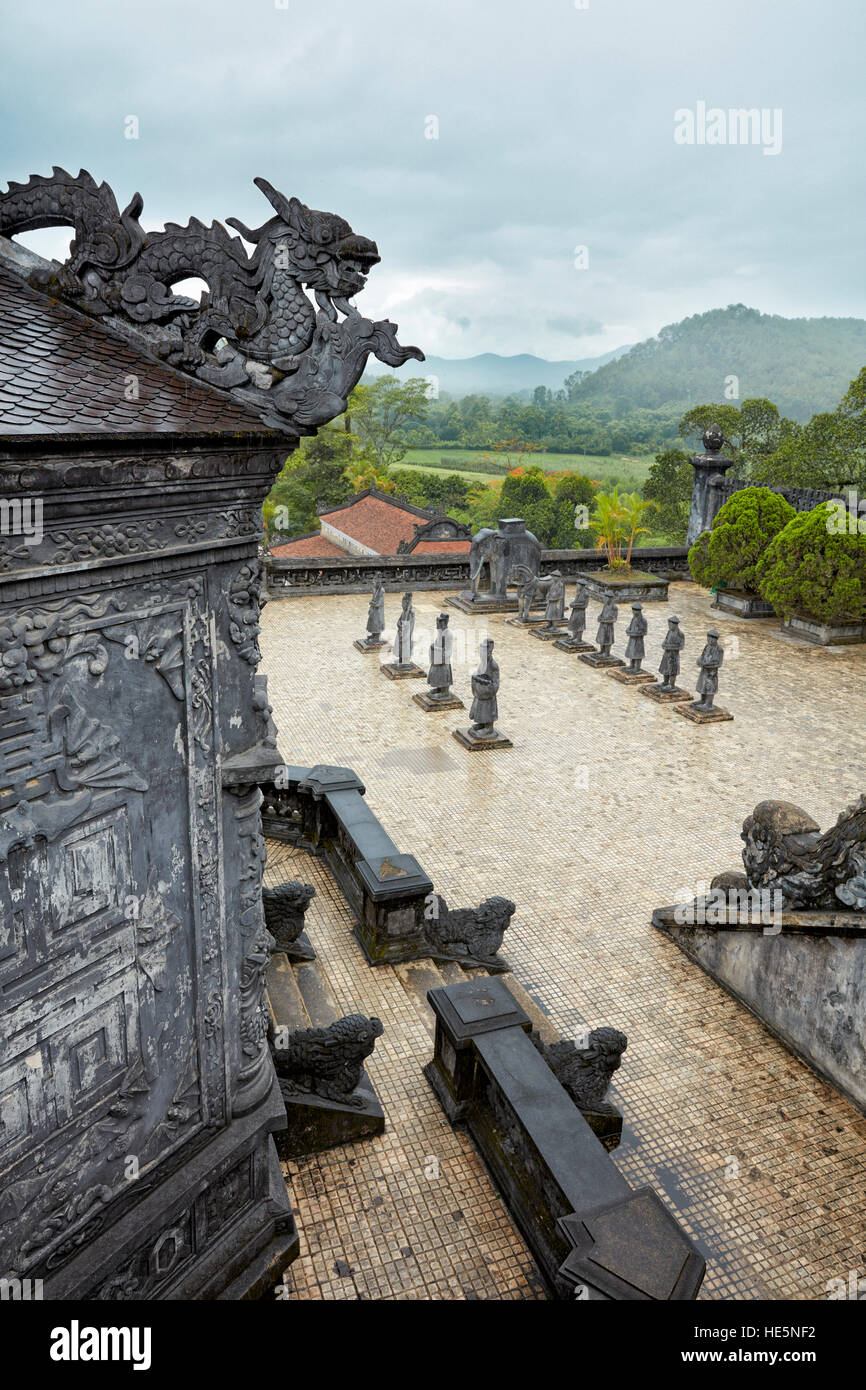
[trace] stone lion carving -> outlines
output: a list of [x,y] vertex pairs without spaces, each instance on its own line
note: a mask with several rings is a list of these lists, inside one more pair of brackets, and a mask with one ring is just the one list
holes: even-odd
[[744,823],[742,832],[745,875],[724,873],[713,881],[713,887],[736,887],[782,892],[785,907],[792,909],[838,909],[840,902],[854,910],[866,910],[866,798],[865,794],[839,815],[834,826],[822,833],[818,824],[802,809],[790,802],[769,800],[760,802]]
[[436,914],[424,921],[425,931],[431,950],[431,954],[463,961],[467,963],[488,964],[493,961],[502,943],[505,931],[517,906],[505,897],[492,896],[475,908],[451,910],[441,895],[435,895]]
[[383,1026],[379,1018],[353,1014],[337,1020],[327,1027],[301,1030],[289,1035],[285,1047],[275,1048],[274,1060],[282,1091],[289,1094],[307,1092],[335,1102],[361,1108],[365,1098],[354,1094],[360,1083],[365,1059],[372,1054],[377,1038],[383,1034]]
[[627,1036],[615,1028],[606,1026],[591,1030],[584,1046],[569,1040],[547,1045],[535,1031],[531,1036],[533,1042],[561,1084],[579,1108],[610,1114],[617,1113],[614,1106],[605,1100],[613,1074],[620,1067],[622,1054],[627,1048]]

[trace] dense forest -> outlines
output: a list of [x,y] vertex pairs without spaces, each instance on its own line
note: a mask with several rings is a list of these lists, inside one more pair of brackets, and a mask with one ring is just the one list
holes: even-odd
[[662,329],[656,337],[637,344],[624,355],[573,382],[568,392],[571,406],[610,410],[614,418],[622,419],[635,410],[684,410],[697,401],[716,402],[763,397],[773,400],[782,413],[804,424],[814,412],[831,410],[866,358],[866,320],[851,318],[790,319],[763,313],[740,304],[692,316]]
[[[655,456],[641,490],[648,507],[643,541],[684,541],[693,476],[688,454],[700,448],[702,430],[717,421],[725,433],[726,453],[735,460],[734,474],[760,484],[804,486],[838,491],[850,485],[866,492],[866,368],[862,369],[829,410],[818,411],[801,423],[764,396],[736,403],[709,398],[682,411],[641,409],[619,417],[573,398],[585,384],[570,378],[556,399],[547,387],[539,387],[532,403],[468,396],[456,401],[430,401],[425,379],[383,376],[354,388],[346,415],[303,443],[283,469],[264,507],[269,541],[318,530],[317,506],[335,505],[372,484],[421,506],[443,510],[476,528],[519,513],[547,547],[593,545],[596,531],[587,519],[605,488],[591,469],[556,467],[557,451],[605,456],[613,448]],[[440,468],[399,467],[409,447],[432,447],[431,460],[438,466],[449,445],[473,448],[477,454],[466,475]]]

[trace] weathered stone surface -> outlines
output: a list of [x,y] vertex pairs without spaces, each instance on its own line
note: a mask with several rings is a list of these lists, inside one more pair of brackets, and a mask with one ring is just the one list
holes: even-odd
[[849,622],[822,623],[815,619],[797,615],[792,615],[781,624],[784,631],[818,646],[841,645],[866,641],[866,622],[853,621]]
[[637,600],[644,602],[668,602],[669,578],[665,575],[654,575],[638,570],[631,570],[623,573],[604,571],[589,571],[583,577],[591,596],[601,600],[612,598],[619,602],[629,602]]

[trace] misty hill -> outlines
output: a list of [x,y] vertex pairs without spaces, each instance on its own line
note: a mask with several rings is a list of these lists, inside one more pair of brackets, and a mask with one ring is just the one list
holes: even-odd
[[[474,394],[496,397],[531,392],[541,384],[555,391],[563,388],[564,380],[576,370],[592,372],[628,351],[628,347],[622,347],[597,357],[578,360],[551,361],[529,354],[522,354],[506,357],[491,352],[463,359],[449,359],[430,355],[423,364],[411,360],[393,374],[403,378],[415,376],[433,376],[438,378],[439,391],[457,397]],[[370,358],[365,376],[369,377],[393,370]]]
[[573,402],[608,408],[618,417],[635,408],[682,407],[734,399],[725,395],[725,378],[736,375],[740,400],[765,396],[775,403],[783,414],[804,422],[814,413],[834,408],[849,384],[866,363],[866,320],[851,318],[790,319],[763,313],[740,304],[690,317],[662,329],[656,338],[645,340],[597,370],[571,393]]

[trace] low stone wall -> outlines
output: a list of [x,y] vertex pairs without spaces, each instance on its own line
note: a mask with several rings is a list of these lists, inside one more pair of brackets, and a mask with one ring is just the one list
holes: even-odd
[[[820,919],[832,914],[806,914],[802,923],[787,914],[777,935],[751,929],[699,926],[675,923],[671,909],[659,909],[652,919],[689,957],[759,1017],[782,1041],[862,1109],[866,1111],[866,991],[862,988],[866,972],[866,935],[832,935],[832,924],[819,936]],[[860,930],[866,933],[864,914],[840,914],[840,924],[860,921]]]
[[[387,592],[446,590],[456,593],[469,586],[469,557],[425,555],[409,556],[332,558],[292,560],[264,557],[269,597],[274,598],[327,594],[369,594],[373,575],[380,572]],[[635,567],[647,572],[668,577],[688,577],[687,550],[684,546],[637,547],[632,555]],[[541,574],[558,569],[566,579],[573,582],[583,574],[599,569],[603,563],[600,551],[594,550],[548,550],[541,553]]]

